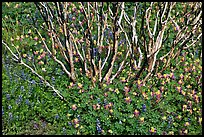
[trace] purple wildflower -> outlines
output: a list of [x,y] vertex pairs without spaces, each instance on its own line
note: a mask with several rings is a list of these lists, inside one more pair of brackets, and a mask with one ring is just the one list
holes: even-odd
[[10,100],[10,94],[6,94],[7,101],[8,100]]
[[8,109],[12,109],[12,106],[10,105],[9,104]]
[[68,122],[68,125],[71,126],[73,124],[70,122]]
[[34,79],[33,81],[32,79],[31,84],[35,84],[36,83]]
[[26,99],[25,103],[28,105],[30,104],[29,99]]
[[24,86],[21,86],[21,91],[24,91]]
[[55,117],[57,119],[59,119],[59,115],[57,113]]
[[146,105],[144,103],[142,106],[142,111],[145,112],[146,112]]
[[37,129],[38,129],[38,124],[34,123],[34,128]]

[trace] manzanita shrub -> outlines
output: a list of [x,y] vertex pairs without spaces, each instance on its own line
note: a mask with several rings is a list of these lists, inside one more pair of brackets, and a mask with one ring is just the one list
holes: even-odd
[[91,135],[197,135],[202,134],[202,54],[201,40],[202,10],[202,3],[198,2],[191,3],[161,2],[86,2],[59,2],[13,3],[3,2],[2,7],[2,119],[2,134],[32,134]]

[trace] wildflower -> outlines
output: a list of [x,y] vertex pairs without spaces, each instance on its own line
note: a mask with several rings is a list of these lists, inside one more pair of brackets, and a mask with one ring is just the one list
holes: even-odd
[[178,83],[180,85],[183,83],[182,80],[179,80]]
[[90,99],[93,99],[93,95],[90,95]]
[[198,121],[201,126],[202,122],[202,117],[199,117],[198,120]]
[[75,128],[79,127],[79,124],[77,124],[74,126]]
[[189,126],[190,124],[191,123],[187,122],[183,125],[185,126]]
[[24,91],[25,90],[23,85],[22,87],[21,85],[21,91]]
[[151,126],[150,133],[156,133],[156,128],[152,127]]
[[76,57],[74,60],[74,62],[79,62],[79,58]]
[[29,99],[26,99],[25,103],[28,105],[29,105]]
[[187,109],[187,105],[183,105],[182,111],[185,111],[183,110]]
[[159,89],[156,93],[157,100],[158,99],[161,97],[161,93]]
[[168,78],[170,76],[168,74],[164,74],[163,76],[164,78]]
[[46,69],[44,68],[41,69],[43,70],[41,71],[46,72]]
[[74,86],[73,82],[70,82],[70,84],[69,88]]
[[120,119],[119,124],[122,124],[122,121]]
[[96,78],[94,76],[93,79],[92,79],[94,83],[96,82]]
[[108,111],[111,113],[113,113],[113,110],[111,109]]
[[189,133],[188,132],[188,130],[186,129],[182,132],[185,134]]
[[19,101],[22,101],[22,95],[19,95]]
[[97,109],[97,105],[93,105],[93,109],[96,110]]
[[82,88],[83,85],[80,83],[78,83],[78,88]]
[[191,92],[193,95],[197,93],[195,92],[197,91],[193,90]]
[[178,115],[177,117],[180,121],[181,119],[181,115]]
[[38,62],[39,65],[43,65],[44,63],[42,60]]
[[109,91],[115,91],[111,88],[108,88]]
[[16,40],[20,40],[20,38],[21,37],[17,36]]
[[67,117],[70,117],[72,115],[70,114],[68,112]]
[[196,95],[194,95],[194,99],[196,103],[199,103],[199,97]]
[[34,51],[34,55],[37,55],[39,52],[40,51]]
[[164,86],[161,86],[160,89],[163,93],[164,90]]
[[191,87],[193,86],[187,85],[188,90],[189,88],[193,88]]
[[134,96],[139,95],[135,92],[133,92],[133,94]]
[[23,57],[26,58],[27,56],[27,54],[23,54]]
[[182,90],[181,93],[184,97],[186,94],[187,93]]
[[101,101],[100,103],[100,98],[97,98],[97,101],[100,105]]
[[100,122],[98,118],[96,120],[97,125],[100,125]]
[[34,123],[34,129],[38,129],[38,127],[39,129],[38,124]]
[[72,106],[72,110],[76,110],[77,108],[76,104],[73,104]]
[[108,130],[108,131],[111,135],[113,132],[112,130]]
[[170,125],[172,122],[172,116],[169,116],[168,119],[168,127],[170,127]]
[[142,106],[142,111],[145,112],[146,112],[146,105],[144,103]]
[[180,74],[180,79],[183,79],[184,77],[184,75],[182,74]]
[[139,88],[140,87],[142,86],[142,81],[138,80],[137,83]]
[[36,83],[34,79],[33,81],[32,79],[31,84],[35,84]]
[[162,74],[161,73],[157,73],[157,76],[160,80],[162,78]]
[[160,83],[163,85],[165,85],[166,82],[164,80]]
[[176,87],[176,90],[180,93],[182,89],[181,87]]
[[76,124],[80,123],[79,122],[79,121],[76,117],[74,120],[73,118],[73,123]]
[[171,131],[170,130],[169,135],[174,135],[174,133],[175,132]]
[[141,117],[140,120],[141,123],[145,122],[144,121],[144,117]]
[[99,110],[100,109],[100,105],[97,103],[96,105],[96,109]]
[[169,78],[173,78],[174,77],[174,73],[171,72],[169,76],[171,77]]
[[137,109],[134,111],[134,115],[137,117],[138,117],[140,113]]
[[75,15],[74,17],[73,15],[72,20],[75,21],[76,19]]
[[36,37],[35,35],[34,40],[37,41],[38,39],[37,35]]
[[70,122],[68,122],[68,125],[71,126],[73,124]]
[[10,100],[10,94],[6,94],[7,101],[8,100]]
[[125,77],[121,77],[121,82],[126,82]]
[[12,106],[10,105],[9,104],[8,109],[12,109]]
[[40,59],[44,58],[46,56],[46,52],[42,51],[44,52],[40,55]]
[[144,92],[142,92],[143,97],[146,99],[148,99],[148,95]]
[[181,61],[182,63],[185,59],[183,56],[181,59]]
[[103,87],[107,87],[107,85],[105,84],[103,84]]
[[184,68],[184,72],[188,72],[189,71],[188,68]]
[[106,97],[109,95],[105,92],[104,95]]
[[55,81],[55,77],[54,78],[53,75],[51,79],[53,83]]
[[125,85],[124,90],[125,92],[129,92],[130,88],[126,86]]
[[150,93],[152,98],[153,97],[154,97],[155,94],[154,91]]
[[100,125],[95,126],[97,127],[98,134],[99,133],[103,132],[102,131],[102,130],[100,126]]
[[85,91],[82,89],[80,89],[78,93],[83,93]]
[[131,102],[131,98],[129,97],[127,97],[124,99],[126,103],[130,103]]
[[56,119],[59,119],[59,115],[57,113],[55,116]]
[[54,91],[53,96],[57,97],[55,96],[57,95],[56,92],[55,93]]
[[164,117],[163,115],[162,120],[166,120],[167,119],[165,115]]

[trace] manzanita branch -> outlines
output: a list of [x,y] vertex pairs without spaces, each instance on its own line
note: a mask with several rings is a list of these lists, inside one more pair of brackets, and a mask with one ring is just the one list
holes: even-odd
[[[52,88],[53,91],[63,100],[67,101],[61,94],[57,89],[56,90],[54,86],[53,86],[47,81],[39,74],[32,68],[28,65],[23,62],[22,58],[16,56],[6,43],[2,40],[2,44],[6,46],[6,47],[10,52],[12,55],[13,56],[18,60],[19,60],[19,64],[20,64],[31,70],[31,72],[41,79],[45,84],[47,86],[51,88]],[[20,54],[19,55],[20,57]]]

